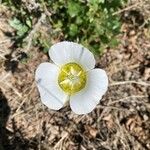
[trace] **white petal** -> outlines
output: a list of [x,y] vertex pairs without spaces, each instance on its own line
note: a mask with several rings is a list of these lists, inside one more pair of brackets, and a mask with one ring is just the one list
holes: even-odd
[[49,63],[43,63],[39,65],[35,73],[35,77],[37,84],[39,92],[40,92],[41,100],[43,103],[44,104],[51,109],[58,110],[63,107],[63,106],[65,102],[65,96],[66,96],[60,88],[58,84],[57,78],[58,76],[59,69],[56,65]]
[[90,51],[81,45],[76,43],[64,41],[65,42],[60,42],[55,44],[51,47],[49,51],[49,55],[52,60],[55,64],[60,65],[65,64],[71,62],[75,62],[81,65],[87,70],[93,69],[95,65],[95,61],[94,56]]
[[88,77],[86,87],[82,90],[71,97],[70,102],[70,106],[73,111],[77,114],[86,114],[92,111],[96,106],[99,102],[102,97],[107,90],[108,86],[108,78],[105,71],[101,69],[94,69],[88,72]]

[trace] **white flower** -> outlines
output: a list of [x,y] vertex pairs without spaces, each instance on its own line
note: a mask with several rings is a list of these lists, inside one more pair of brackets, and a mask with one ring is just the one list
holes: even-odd
[[100,100],[107,90],[108,86],[108,78],[105,71],[101,69],[94,69],[95,64],[95,60],[93,54],[87,49],[81,45],[71,42],[63,41],[65,42],[60,42],[52,46],[49,51],[49,55],[52,60],[54,64],[47,62],[40,64],[37,69],[35,75],[36,80],[41,99],[41,100],[47,107],[51,109],[58,110],[65,105],[68,100],[72,111],[78,114],[85,114],[91,112],[96,106]]

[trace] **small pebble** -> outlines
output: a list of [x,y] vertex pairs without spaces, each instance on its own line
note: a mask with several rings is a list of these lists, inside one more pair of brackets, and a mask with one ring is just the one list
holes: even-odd
[[148,121],[149,117],[145,114],[143,116],[144,121]]
[[131,30],[129,34],[131,36],[135,35],[135,31],[133,30]]
[[147,111],[146,110],[145,106],[141,106],[140,108],[142,108],[139,110],[143,111]]
[[139,106],[135,107],[138,109],[136,110],[140,110],[140,107]]
[[150,144],[149,142],[146,146],[149,148],[150,148]]

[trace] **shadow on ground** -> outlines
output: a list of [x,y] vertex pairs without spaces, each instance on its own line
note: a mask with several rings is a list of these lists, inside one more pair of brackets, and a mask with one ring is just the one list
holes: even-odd
[[1,90],[0,88],[0,150],[22,150],[37,149],[37,138],[33,139],[26,139],[24,138],[22,133],[21,130],[16,127],[15,120],[12,120],[12,127],[13,131],[9,131],[6,127],[7,122],[10,114],[11,110],[8,104],[7,99]]

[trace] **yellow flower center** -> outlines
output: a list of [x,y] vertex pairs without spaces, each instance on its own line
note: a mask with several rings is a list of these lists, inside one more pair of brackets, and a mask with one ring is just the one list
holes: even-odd
[[61,89],[68,94],[71,95],[79,91],[85,87],[87,76],[86,78],[86,73],[82,68],[81,66],[75,63],[68,63],[64,65],[63,65],[60,70],[60,72],[58,76],[58,83]]

